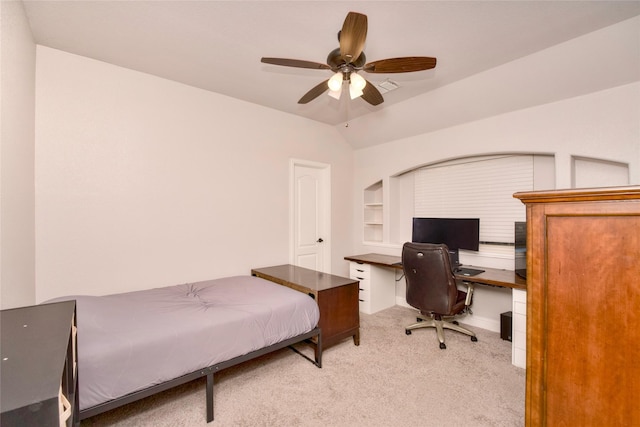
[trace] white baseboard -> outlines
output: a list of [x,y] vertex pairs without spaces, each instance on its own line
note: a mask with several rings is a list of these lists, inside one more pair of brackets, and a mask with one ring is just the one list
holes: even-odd
[[[459,322],[469,326],[477,327],[488,330],[494,332],[500,333],[500,322],[492,319],[471,314],[466,314],[459,317]],[[406,301],[405,297],[397,296],[396,294],[396,304],[402,306],[412,308]]]

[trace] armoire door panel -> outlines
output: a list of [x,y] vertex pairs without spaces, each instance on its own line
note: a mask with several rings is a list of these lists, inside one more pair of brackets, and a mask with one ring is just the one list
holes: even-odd
[[640,279],[640,264],[637,235],[631,236],[630,230],[640,230],[640,216],[591,216],[573,217],[547,216],[546,232],[547,236],[546,337],[546,359],[554,362],[546,365],[546,397],[547,425],[555,426],[570,425],[629,425],[622,412],[612,413],[608,410],[611,401],[631,409],[631,396],[639,396],[639,381],[629,381],[625,364],[629,331],[637,328],[638,292],[632,289]]

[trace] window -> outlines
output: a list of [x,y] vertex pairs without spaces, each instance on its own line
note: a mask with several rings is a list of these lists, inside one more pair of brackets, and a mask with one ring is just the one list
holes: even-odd
[[520,191],[533,191],[533,155],[508,155],[506,156],[488,156],[467,158],[429,166],[417,170],[415,176],[414,217],[480,218],[480,252],[504,253],[513,257],[514,229],[514,221],[526,221],[526,208],[518,199],[513,198],[513,194]]

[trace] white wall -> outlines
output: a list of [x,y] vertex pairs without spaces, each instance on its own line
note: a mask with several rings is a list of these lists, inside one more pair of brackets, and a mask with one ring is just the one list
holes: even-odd
[[289,263],[289,158],[295,158],[330,164],[332,176],[332,265],[338,274],[348,275],[346,263],[340,262],[351,250],[351,192],[353,151],[332,127],[156,77],[44,47],[37,46],[36,195],[37,301],[68,294],[108,294],[240,274],[249,274],[250,268]]
[[[640,83],[633,83],[591,94],[514,112],[360,150],[355,151],[354,213],[356,251],[368,251],[375,248],[362,243],[362,190],[373,183],[419,166],[449,159],[485,154],[510,153],[531,153],[550,154],[555,156],[555,188],[571,188],[573,156],[598,159],[629,164],[630,184],[640,184]],[[387,251],[395,254],[400,249],[396,246]],[[378,252],[386,249],[378,247]]]
[[433,132],[437,130],[460,125],[510,112],[579,96],[638,81],[640,73],[640,16],[610,26],[480,73],[430,92],[416,96],[398,104],[390,105],[369,114],[350,120],[348,128],[337,126],[338,130],[345,135],[354,147],[359,148]]
[[4,309],[33,304],[35,300],[35,294],[34,163],[35,75],[36,46],[33,40],[22,2],[2,0],[0,4],[0,18],[1,24],[0,47],[0,191],[0,308]]
[[[362,244],[362,188],[419,165],[470,155],[510,152],[554,154],[556,187],[571,186],[573,156],[629,164],[631,184],[640,182],[639,115],[640,88],[637,82],[637,48],[617,46],[610,60],[625,63],[624,51],[632,52],[628,64],[636,81],[623,84],[602,74],[602,91],[543,105],[451,125],[351,153],[336,129],[173,82],[42,47],[37,49],[37,120],[33,126],[33,99],[34,48],[20,3],[2,2],[3,59],[7,39],[17,43],[26,64],[2,61],[2,245],[1,249],[3,300],[8,289],[19,304],[34,302],[33,275],[37,271],[36,302],[69,293],[103,294],[247,272],[251,267],[288,262],[288,164],[290,157],[332,164],[332,265],[334,274],[348,275],[345,255],[364,252],[399,253],[399,246],[367,246]],[[569,81],[574,74],[568,64],[585,61],[585,52],[606,49],[611,40],[627,40],[634,22],[620,24],[621,31],[611,28],[541,53],[543,59],[566,58],[552,73],[529,74],[529,78]],[[504,96],[496,82],[537,61],[536,54],[428,95],[433,101],[456,94],[479,100],[465,89],[491,87],[492,106]],[[21,134],[20,156],[12,153],[5,137],[7,103],[26,114],[10,128]],[[407,106],[414,121],[420,121],[429,108],[439,108],[426,99],[413,99]],[[29,175],[35,174],[36,249],[29,248],[29,233],[33,240],[32,192],[29,188]],[[8,74],[25,89],[23,93],[5,96]],[[5,271],[20,271],[21,279],[7,288]],[[7,10],[18,11],[19,26],[6,26]],[[22,231],[5,233],[10,218],[22,225]],[[35,125],[35,170],[29,154]],[[9,181],[11,174],[19,173],[24,179]],[[27,198],[16,204],[10,194]],[[567,76],[556,74],[566,66]],[[356,120],[349,129],[357,132]]]
[[[562,53],[565,63],[569,64],[574,60],[583,64],[585,52],[590,52],[590,58],[597,57],[594,48],[602,51],[608,48],[617,52],[626,50],[631,73],[635,81],[613,86],[607,75],[602,75],[603,90],[550,103],[509,112],[393,141],[368,148],[356,150],[354,164],[354,254],[373,252],[400,255],[402,246],[388,242],[374,245],[363,243],[362,190],[381,180],[386,183],[397,174],[427,164],[474,155],[509,153],[533,153],[554,155],[555,161],[555,188],[570,188],[572,184],[574,158],[586,158],[629,164],[629,184],[640,185],[640,76],[637,26],[630,30],[630,21],[571,41],[572,51],[567,51],[567,45],[558,46],[443,88],[438,91],[451,94],[464,92],[452,86],[471,87],[500,87],[499,83],[510,71],[516,74],[523,63],[536,63],[536,56],[549,59]],[[499,313],[511,309],[510,294],[496,295],[498,290],[478,287],[474,300],[475,314],[479,325],[495,330],[499,325]],[[530,91],[535,90],[535,85],[556,85],[555,80],[568,81],[574,76],[572,67],[567,67],[564,75],[542,73],[521,90]],[[623,40],[631,40],[628,46],[608,46],[612,41],[619,40],[618,33],[624,34]],[[404,286],[400,285],[395,289],[399,302],[404,298]],[[384,197],[386,205],[398,196],[390,193],[388,187]],[[505,268],[499,259],[494,266],[488,259],[487,267]],[[414,115],[423,114],[420,107],[414,105]],[[425,111],[433,106],[425,97]],[[502,94],[494,89],[493,96],[499,98]],[[514,96],[512,87],[505,96]],[[571,52],[575,52],[576,58],[571,58]],[[437,92],[433,97],[439,99]]]
[[[368,245],[362,242],[362,189],[382,179],[387,183],[391,176],[424,164],[471,155],[514,152],[551,154],[555,156],[555,188],[571,188],[573,156],[601,159],[629,164],[630,184],[640,185],[640,82],[554,103],[501,115],[487,119],[385,144],[355,152],[354,207],[354,230],[355,254],[374,252],[400,256],[401,246],[392,244]],[[462,320],[469,324],[495,331],[499,330],[499,313],[511,310],[510,291],[477,286],[474,298],[474,315]],[[495,268],[505,268],[503,259],[496,259],[494,264],[491,259],[482,265]],[[397,300],[402,303],[404,296],[404,285],[402,281],[396,288]],[[389,193],[387,201],[395,197]]]
[[[640,82],[627,85],[567,100],[502,115],[370,148],[356,151],[355,158],[354,200],[355,248],[354,253],[374,252],[399,255],[402,248],[397,245],[364,245],[362,239],[362,207],[358,203],[362,198],[362,190],[372,183],[420,165],[448,159],[481,154],[520,152],[547,153],[555,156],[555,188],[571,188],[573,156],[592,158],[629,164],[630,184],[640,185]],[[499,330],[499,313],[511,310],[510,294],[490,288],[477,287],[474,299],[474,315],[465,319],[466,323],[492,330]],[[404,297],[404,286],[398,285],[395,292],[400,302]],[[490,261],[483,265],[496,268],[505,268],[500,259],[495,264]]]

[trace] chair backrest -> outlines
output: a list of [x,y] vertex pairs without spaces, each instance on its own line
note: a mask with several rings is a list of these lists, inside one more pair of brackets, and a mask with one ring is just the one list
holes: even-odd
[[455,277],[452,271],[447,245],[441,244],[416,243],[407,242],[403,245],[402,256],[402,263],[406,281],[406,297],[407,303],[423,312],[431,312],[443,315],[452,315],[453,306],[456,302],[458,292]]

